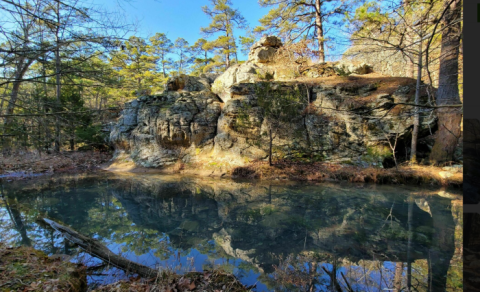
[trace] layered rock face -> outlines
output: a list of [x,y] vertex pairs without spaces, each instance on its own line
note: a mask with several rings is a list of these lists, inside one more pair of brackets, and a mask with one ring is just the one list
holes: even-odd
[[[169,165],[178,161],[220,163],[239,165],[255,159],[266,159],[268,155],[268,144],[263,137],[269,121],[264,118],[264,109],[258,105],[257,86],[267,79],[276,87],[300,91],[309,102],[309,106],[286,125],[285,130],[274,138],[274,156],[282,158],[296,158],[303,157],[312,160],[337,161],[363,165],[380,165],[392,153],[386,137],[392,142],[396,139],[403,149],[409,146],[408,140],[413,124],[412,107],[407,105],[392,105],[396,103],[413,103],[414,79],[364,75],[372,69],[366,64],[328,63],[312,66],[305,70],[307,77],[288,80],[280,72],[274,61],[274,55],[281,46],[281,41],[275,37],[264,37],[252,47],[247,63],[232,65],[227,71],[218,77],[203,75],[199,77],[185,76],[174,77],[168,81],[164,92],[157,95],[142,97],[126,104],[125,109],[111,133],[110,138],[117,151],[125,151],[137,164],[148,167],[159,167]],[[430,113],[421,113],[421,125],[420,138],[429,135],[435,128],[436,117]],[[241,128],[237,126],[246,118],[253,126]],[[338,77],[346,72],[355,73],[353,77]],[[319,75],[334,77],[312,79],[315,72]],[[330,74],[318,73],[320,69]]]
[[[213,139],[216,134],[218,118],[221,112],[221,103],[217,96],[210,91],[210,84],[212,80],[206,77],[190,77],[184,75],[168,81],[166,91],[158,95],[142,97],[126,104],[123,113],[110,135],[110,139],[118,151],[125,151],[139,164],[146,167],[158,167],[174,163],[180,159],[187,162],[195,156],[197,146],[204,149],[213,148]],[[180,84],[181,89],[177,89]],[[187,89],[196,91],[186,91]]]

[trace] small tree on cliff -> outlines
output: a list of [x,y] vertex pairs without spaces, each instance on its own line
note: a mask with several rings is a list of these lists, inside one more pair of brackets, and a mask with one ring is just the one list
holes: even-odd
[[216,49],[221,54],[225,56],[225,65],[227,69],[231,63],[231,57],[234,55],[238,62],[237,53],[237,47],[233,32],[234,28],[246,28],[246,21],[237,9],[231,8],[231,0],[210,0],[211,6],[213,7],[203,6],[202,8],[203,12],[210,17],[212,21],[208,27],[201,28],[201,32],[208,36],[220,33],[222,34],[216,40],[209,42],[210,46],[207,47],[210,49]]
[[273,152],[273,143],[274,139],[283,134],[286,134],[292,130],[292,122],[293,122],[300,117],[307,104],[300,87],[293,88],[291,87],[283,88],[279,85],[271,82],[262,82],[255,85],[255,92],[258,99],[257,102],[259,107],[263,109],[263,117],[264,117],[261,129],[261,135],[260,139],[267,138],[268,143],[269,163],[271,167],[273,164],[272,160]]

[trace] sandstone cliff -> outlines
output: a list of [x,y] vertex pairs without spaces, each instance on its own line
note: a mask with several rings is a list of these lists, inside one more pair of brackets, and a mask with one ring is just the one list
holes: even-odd
[[[180,161],[184,163],[196,162],[231,166],[244,164],[255,159],[264,159],[268,157],[267,144],[261,140],[265,127],[264,109],[258,105],[258,97],[253,88],[260,82],[271,82],[276,87],[301,89],[310,105],[288,124],[288,130],[274,139],[274,158],[333,161],[363,165],[376,165],[381,167],[391,152],[386,136],[392,140],[398,139],[397,149],[404,157],[408,155],[409,139],[413,123],[412,106],[393,104],[413,102],[415,80],[410,79],[387,77],[372,72],[368,64],[353,64],[346,62],[324,63],[297,70],[275,62],[275,54],[282,45],[277,37],[265,37],[252,46],[248,62],[231,66],[227,71],[218,77],[206,74],[196,77],[182,75],[168,80],[164,93],[141,97],[126,104],[121,116],[111,132],[110,139],[118,153],[127,154],[136,164],[147,167],[160,167],[170,165]],[[436,118],[431,111],[423,111],[421,115],[420,139],[429,136],[435,129]],[[241,110],[248,108],[248,118],[256,125],[246,130],[236,128]],[[421,142],[419,148],[428,151],[428,145]]]

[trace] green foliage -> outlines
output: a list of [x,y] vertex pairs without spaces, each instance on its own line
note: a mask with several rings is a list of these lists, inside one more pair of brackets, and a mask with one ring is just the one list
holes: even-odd
[[255,92],[258,99],[258,104],[264,111],[264,116],[274,127],[278,127],[282,123],[288,123],[300,117],[301,116],[301,112],[307,104],[307,102],[304,97],[305,95],[300,89],[300,87],[292,88],[291,87],[283,88],[280,84],[276,84],[272,82],[260,82],[255,85]]
[[129,40],[124,42],[121,50],[112,53],[112,57],[111,62],[112,66],[118,70],[118,74],[122,81],[122,85],[124,88],[133,89],[135,94],[144,94],[145,90],[150,91],[153,85],[158,82],[159,75],[156,71],[156,62],[158,58],[150,54],[152,52],[151,49],[145,40],[135,36],[131,36]]
[[176,71],[176,75],[186,74],[188,70],[187,67],[192,61],[190,57],[191,55],[191,49],[189,45],[188,41],[182,38],[178,38],[175,40],[174,47],[174,51],[178,58],[176,62],[174,63],[174,67]]
[[172,66],[172,61],[166,56],[173,51],[173,44],[169,38],[163,33],[157,33],[149,39],[151,44],[148,48],[148,52],[155,58],[155,62],[159,71],[163,73],[163,78],[166,78],[167,76],[166,72],[168,67]]
[[[254,33],[268,33],[278,35],[287,42],[301,40],[315,40],[317,44],[317,52],[324,52],[324,42],[328,42],[334,38],[334,33],[327,34],[331,29],[325,30],[326,25],[330,25],[336,27],[343,25],[341,20],[349,9],[356,6],[357,1],[334,0],[324,1],[320,1],[320,6],[318,10],[315,6],[317,1],[311,0],[297,0],[287,1],[265,0],[257,0],[262,7],[270,7],[269,12],[259,20],[260,25],[254,28]],[[320,22],[323,29],[319,35],[319,29],[318,22]]]
[[75,129],[75,134],[78,140],[76,141],[81,145],[81,149],[103,149],[107,147],[106,139],[107,137],[105,133],[101,131],[101,125],[88,125],[86,126],[80,126]]
[[256,74],[259,79],[265,81],[270,81],[274,79],[274,75],[271,73],[267,71],[266,71],[262,73],[261,71],[257,71],[257,74]]
[[393,157],[393,154],[389,147],[385,146],[379,146],[375,147],[367,147],[367,153],[364,155],[362,155],[362,160],[366,162],[374,162],[374,163],[383,161],[387,158],[389,158]]
[[206,39],[199,38],[196,42],[191,48],[193,58],[193,62],[192,75],[199,76],[200,74],[209,72],[209,69],[206,69],[208,65],[215,62],[215,59],[207,56],[214,51]]
[[237,52],[237,47],[234,36],[234,28],[246,28],[246,21],[237,9],[232,9],[230,0],[210,0],[210,6],[203,6],[202,9],[205,14],[212,20],[208,27],[201,27],[201,32],[207,36],[211,36],[215,34],[222,33],[217,39],[207,43],[206,47],[210,50],[216,50],[217,53],[225,57],[225,66],[229,68],[231,56],[236,56]]
[[241,48],[242,53],[247,54],[249,53],[250,49],[250,48],[255,42],[255,35],[250,31],[248,31],[245,36],[240,36],[240,40]]

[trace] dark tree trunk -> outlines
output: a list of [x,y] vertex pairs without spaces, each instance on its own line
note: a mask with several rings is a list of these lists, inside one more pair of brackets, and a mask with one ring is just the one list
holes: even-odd
[[269,132],[269,165],[272,166],[273,166],[272,157],[272,153],[273,141],[272,130],[270,127]]
[[128,272],[134,273],[146,278],[156,277],[159,271],[129,260],[118,255],[109,250],[109,249],[96,240],[85,236],[68,227],[59,224],[54,221],[47,219],[42,219],[54,229],[62,233],[66,238],[79,246],[90,254],[112,265]]
[[[55,53],[55,60],[56,82],[56,94],[57,104],[56,111],[61,111],[61,88],[60,73],[61,75],[60,68],[61,63],[60,56],[60,41],[59,37],[60,29],[60,2],[61,1],[57,0],[57,25],[55,33],[56,48]],[[61,142],[61,136],[60,117],[56,114],[55,129],[55,152],[60,152]]]
[[409,196],[408,201],[408,232],[407,253],[407,291],[411,291],[412,281],[411,282],[412,276],[412,259],[411,255],[412,243],[412,238],[413,232],[412,227],[413,205],[413,198]]
[[[16,105],[23,77],[30,66],[33,63],[34,59],[26,60],[23,56],[18,62],[15,71],[15,76],[9,101],[6,107],[6,115],[10,115],[14,114],[14,110]],[[4,120],[4,134],[11,130],[12,122],[12,117],[6,116]],[[11,139],[8,137],[5,138],[3,148],[9,148],[11,145]]]
[[[439,84],[436,99],[437,105],[445,105],[460,104],[460,99],[458,85],[459,55],[459,51],[461,39],[461,24],[460,20],[462,12],[462,0],[454,0],[447,8],[443,21],[443,25],[440,62]],[[444,107],[437,109],[438,123],[439,130],[436,134],[435,142],[430,157],[430,162],[437,165],[453,160],[453,154],[458,142],[461,132],[460,126],[462,118],[462,112],[457,108]],[[446,0],[446,6],[451,1]]]

